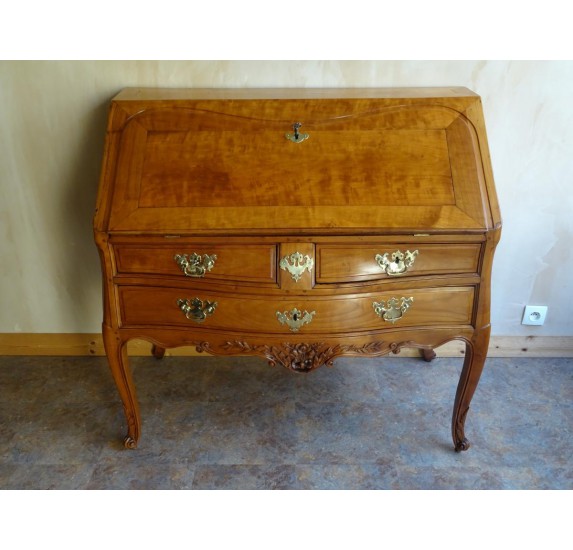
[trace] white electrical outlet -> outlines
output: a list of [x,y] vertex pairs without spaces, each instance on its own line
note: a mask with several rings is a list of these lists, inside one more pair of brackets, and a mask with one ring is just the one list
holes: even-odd
[[529,305],[525,307],[522,322],[523,325],[543,325],[547,314],[548,306],[539,306]]

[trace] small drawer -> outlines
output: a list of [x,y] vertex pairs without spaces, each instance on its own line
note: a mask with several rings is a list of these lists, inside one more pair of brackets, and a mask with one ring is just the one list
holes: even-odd
[[452,274],[477,273],[481,244],[408,244],[390,243],[392,244],[357,245],[317,244],[317,260],[316,283],[333,283],[395,278],[401,277]]
[[115,252],[117,271],[121,275],[163,275],[184,278],[240,282],[277,283],[276,264],[276,244],[223,245],[219,244],[182,244],[177,246],[148,246],[116,245]]
[[121,313],[124,326],[186,326],[192,329],[201,328],[234,332],[280,334],[287,336],[295,334],[346,334],[393,328],[467,325],[471,324],[474,295],[474,287],[428,288],[383,292],[314,297],[300,296],[266,296],[238,295],[183,289],[123,286],[119,288]]

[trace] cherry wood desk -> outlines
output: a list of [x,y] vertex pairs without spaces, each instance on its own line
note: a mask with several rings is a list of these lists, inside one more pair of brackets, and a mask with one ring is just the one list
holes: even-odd
[[409,88],[403,89],[125,89],[111,103],[94,230],[103,270],[103,335],[108,360],[125,409],[127,424],[126,448],[135,448],[140,436],[140,413],[125,346],[131,338],[147,339],[160,359],[167,348],[188,345],[211,354],[260,356],[298,373],[312,371],[342,355],[380,356],[409,347],[419,348],[428,361],[433,357],[433,349],[454,338],[466,342],[465,360],[453,406],[452,435],[456,451],[469,448],[463,424],[486,358],[490,331],[490,276],[494,249],[500,237],[501,221],[491,168],[480,98],[465,88]]

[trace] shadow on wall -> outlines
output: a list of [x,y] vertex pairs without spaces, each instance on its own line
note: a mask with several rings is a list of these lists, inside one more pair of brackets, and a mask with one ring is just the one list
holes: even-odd
[[70,156],[71,160],[62,203],[62,214],[67,222],[61,226],[66,230],[60,241],[70,243],[71,253],[66,255],[67,265],[63,266],[65,281],[73,306],[70,311],[72,317],[69,321],[74,328],[74,332],[99,332],[102,318],[101,287],[102,289],[100,261],[93,237],[93,219],[104,147],[108,110],[110,99],[116,94],[112,93],[85,115],[81,122],[81,127],[78,131],[79,142],[75,154]]

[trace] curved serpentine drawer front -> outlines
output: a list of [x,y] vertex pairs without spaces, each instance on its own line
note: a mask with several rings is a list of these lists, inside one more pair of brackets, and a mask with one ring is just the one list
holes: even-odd
[[477,244],[463,244],[449,243],[445,244],[389,243],[383,243],[374,245],[354,245],[318,244],[316,249],[317,263],[316,283],[346,282],[400,277],[451,274],[468,274],[477,273],[481,246]]
[[[481,244],[450,243],[428,244],[413,243],[347,244],[331,244],[322,242],[309,247],[314,250],[309,256],[315,275],[316,283],[339,283],[389,279],[414,276],[477,274]],[[115,246],[116,271],[119,276],[143,276],[154,275],[184,278],[211,280],[218,282],[276,284],[278,280],[279,261],[278,248],[281,243],[251,243],[223,245],[219,242],[212,243],[207,239],[200,243],[169,245],[120,244]],[[296,244],[290,243],[291,247],[297,248]],[[298,247],[307,246],[306,242]]]
[[120,290],[120,304],[123,326],[167,326],[185,326],[196,330],[201,328],[276,334],[346,333],[368,331],[396,327],[470,325],[474,296],[474,287],[423,288],[388,292],[383,291],[358,294],[314,297],[288,296],[268,297],[216,293],[197,290],[122,286]]

